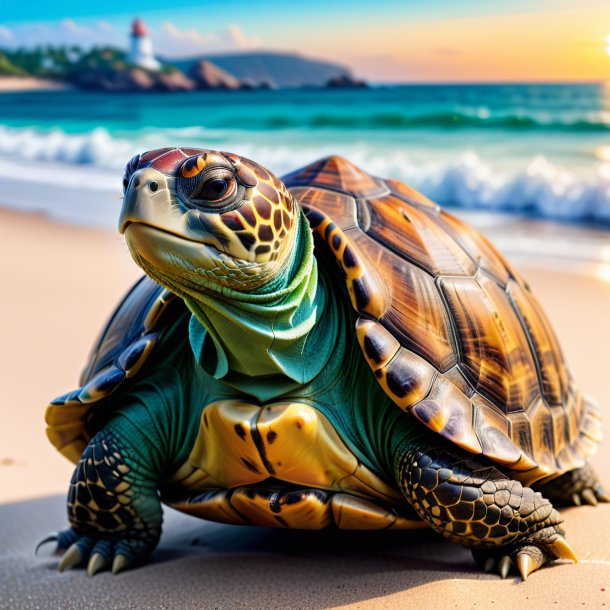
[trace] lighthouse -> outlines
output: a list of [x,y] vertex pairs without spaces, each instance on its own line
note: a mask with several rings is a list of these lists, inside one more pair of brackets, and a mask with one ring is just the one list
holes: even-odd
[[145,25],[141,19],[136,18],[132,24],[130,48],[128,56],[128,62],[139,67],[150,70],[158,70],[162,65],[154,58],[152,44]]

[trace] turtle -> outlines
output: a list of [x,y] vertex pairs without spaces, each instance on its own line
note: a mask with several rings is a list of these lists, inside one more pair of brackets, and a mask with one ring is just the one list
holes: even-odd
[[296,529],[395,530],[430,528],[451,541],[470,548],[479,567],[505,578],[512,569],[525,580],[531,572],[558,559],[576,560],[554,505],[606,502],[610,500],[587,460],[601,440],[599,407],[574,384],[550,324],[526,282],[483,235],[402,182],[373,176],[340,156],[329,156],[285,176],[282,180],[256,162],[232,153],[196,148],[163,148],[134,156],[126,165],[119,225],[133,258],[146,274],[117,307],[92,352],[77,389],[54,400],[46,409],[47,435],[54,446],[76,466],[67,497],[69,528],[46,537],[62,553],[59,570],[85,565],[90,576],[104,569],[117,573],[144,563],[160,540],[163,503],[193,516],[225,523]]

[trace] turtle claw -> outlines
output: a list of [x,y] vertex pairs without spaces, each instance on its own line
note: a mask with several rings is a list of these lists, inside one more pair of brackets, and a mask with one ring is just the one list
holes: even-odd
[[125,555],[117,554],[114,559],[111,570],[113,575],[115,575],[123,571],[131,566],[132,562]]
[[537,563],[531,556],[525,553],[521,553],[517,555],[516,563],[517,561],[517,567],[521,576],[523,583],[527,580],[528,575],[540,567],[540,565],[536,565]]
[[600,503],[610,503],[610,496],[601,485],[597,485],[597,486],[583,490],[581,493],[582,498],[589,504],[596,506]]
[[56,543],[55,548],[52,555],[56,554],[59,550],[59,534],[55,532],[46,536],[43,540],[39,542],[35,549],[35,556],[38,556],[40,549],[44,547],[47,544],[52,542]]
[[585,489],[580,494],[583,501],[587,504],[594,506],[598,506],[598,501],[596,496],[593,490],[589,489]]
[[572,502],[575,506],[580,506],[584,504],[596,506],[601,502],[602,503],[610,502],[610,496],[606,493],[604,489],[600,487],[594,488],[586,488],[572,494],[571,498]]
[[569,471],[536,488],[540,493],[555,504],[580,506],[584,504],[596,507],[599,503],[610,502],[610,495],[604,489],[595,473],[590,465],[586,464],[584,467]]
[[553,531],[541,536],[540,532],[532,538],[519,541],[510,545],[487,550],[477,549],[472,550],[473,556],[477,564],[487,573],[497,573],[502,579],[506,579],[510,572],[517,572],[525,582],[530,574],[555,560],[566,560],[577,562],[577,558],[573,549],[558,530]]
[[523,581],[533,572],[537,570],[551,560],[550,554],[546,553],[536,546],[531,545],[527,545],[508,552],[504,549],[504,554],[498,555],[500,549],[491,552],[487,559],[479,558],[479,565],[483,565],[483,570],[487,573],[491,573],[496,572],[503,580],[507,578],[509,574],[517,569]]
[[83,558],[83,555],[78,545],[74,542],[68,549],[63,556],[59,564],[59,571],[63,572],[68,569],[70,569],[81,563]]
[[562,559],[571,561],[577,564],[578,559],[574,551],[567,541],[562,537],[558,537],[555,541],[550,544],[550,548],[555,555],[557,559]]
[[71,528],[56,534],[50,534],[39,544],[38,548],[47,543],[57,540],[57,551],[63,551],[67,547],[59,563],[58,568],[61,572],[80,566],[86,567],[87,576],[92,577],[103,571],[109,571],[116,574],[133,567],[144,560],[149,553],[143,553],[138,539],[126,538],[114,540],[109,537],[84,535]]
[[109,562],[105,556],[100,553],[95,552],[90,556],[87,567],[87,575],[91,577],[95,576],[99,572],[103,570],[109,566]]
[[606,503],[610,503],[610,495],[601,487],[597,487],[594,491],[596,497],[598,501],[599,502]]
[[498,566],[498,571],[502,579],[506,579],[507,576],[510,570],[513,565],[513,562],[510,556],[506,555],[499,560]]

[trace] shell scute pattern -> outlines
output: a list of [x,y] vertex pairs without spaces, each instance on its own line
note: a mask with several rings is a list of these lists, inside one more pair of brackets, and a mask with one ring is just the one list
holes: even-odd
[[441,210],[438,215],[446,231],[463,249],[477,266],[478,269],[488,274],[504,287],[511,278],[510,268],[504,259],[483,235],[469,227],[455,217]]
[[472,402],[451,382],[441,375],[437,375],[426,398],[412,406],[408,411],[434,431],[448,438],[461,447],[473,453],[481,454],[483,450],[473,425],[474,421],[474,410]]
[[409,205],[392,195],[368,200],[372,224],[366,233],[381,243],[384,247],[388,247],[434,276],[441,274],[470,276],[475,273],[476,267],[472,260],[439,224],[435,212],[432,217],[425,211]]
[[538,394],[535,363],[529,348],[527,338],[516,314],[498,285],[482,274],[474,278],[464,278],[442,277],[440,284],[456,328],[456,339],[462,359],[461,366],[467,377],[477,391],[486,396],[506,412],[525,409],[534,401]]
[[292,193],[301,204],[311,208],[324,210],[326,215],[330,216],[336,224],[346,231],[359,225],[356,201],[353,197],[345,194],[318,188],[296,187],[291,189]]
[[399,338],[401,343],[427,360],[441,372],[445,372],[457,364],[457,355],[452,343],[451,332],[451,322],[444,307],[442,297],[437,288],[433,277],[414,265],[409,264],[395,256],[384,256],[382,275],[387,278],[401,277],[400,282],[392,283],[392,305],[379,321]]
[[548,403],[552,405],[560,405],[568,389],[569,381],[567,370],[562,364],[563,358],[557,340],[539,306],[536,300],[531,293],[527,292],[516,282],[510,281],[507,287],[507,292],[515,308],[520,314],[533,344],[533,353],[538,361],[542,392]]
[[385,182],[393,194],[404,201],[414,206],[434,211],[438,210],[439,206],[429,199],[414,189],[403,183],[397,180],[385,180]]
[[[450,441],[509,467],[525,483],[582,465],[600,436],[600,422],[596,404],[584,399],[572,384],[553,331],[526,284],[487,239],[409,187],[397,181],[363,177],[363,172],[342,158],[329,157],[287,176],[287,182],[303,205],[319,242],[326,243],[344,272],[349,290],[353,276],[338,253],[348,251],[357,262],[358,278],[370,297],[382,301],[377,314],[351,299],[361,316],[357,330],[362,350],[379,383],[394,402]],[[419,375],[432,382],[424,397],[409,405],[405,389]],[[429,369],[424,373],[412,362],[405,365],[404,353],[419,357]],[[388,374],[394,362],[404,380],[388,383]],[[333,238],[340,234],[341,249]]]
[[510,437],[510,424],[508,418],[490,402],[476,393],[471,401],[474,407],[475,428],[482,447],[483,453],[495,461],[508,464],[513,464],[521,458],[521,452]]
[[527,415],[531,428],[537,432],[532,435],[533,452],[533,456],[537,463],[550,464],[554,463],[554,450],[555,444],[554,439],[553,422],[550,410],[542,399],[538,399],[527,411]]
[[355,198],[365,198],[387,194],[389,190],[386,184],[381,180],[370,175],[346,160],[338,156],[330,156],[313,163],[284,177],[284,182],[288,187],[305,186],[314,186],[350,195]]
[[[343,196],[331,191],[320,193],[320,189],[303,189],[295,188],[294,192],[304,209],[314,234],[325,241],[332,249],[345,275],[349,296],[356,310],[378,318],[387,310],[387,295],[383,289],[381,278],[374,269],[374,252],[355,248],[351,238],[357,240],[361,232],[357,226],[356,205],[354,198],[349,196]],[[314,201],[319,205],[327,205],[338,212],[337,219],[331,218],[328,214],[320,212],[313,205]]]

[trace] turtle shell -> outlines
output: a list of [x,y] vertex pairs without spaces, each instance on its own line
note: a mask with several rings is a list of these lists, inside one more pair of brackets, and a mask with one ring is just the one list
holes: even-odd
[[46,411],[47,435],[52,444],[66,457],[76,464],[90,439],[100,427],[95,421],[96,414],[107,398],[131,380],[141,371],[165,329],[183,318],[186,326],[188,311],[182,300],[146,277],[142,277],[132,288],[114,312],[92,351],[87,365],[81,376],[80,387],[57,398],[48,406]]
[[486,456],[527,484],[582,466],[601,438],[601,423],[596,405],[579,392],[570,377],[553,330],[526,283],[485,237],[401,182],[373,177],[344,159],[333,155],[286,176],[283,180],[303,206],[316,237],[317,247],[330,251],[341,268],[352,304],[359,315],[357,333],[364,355],[385,392],[399,406],[434,431],[467,451]]

